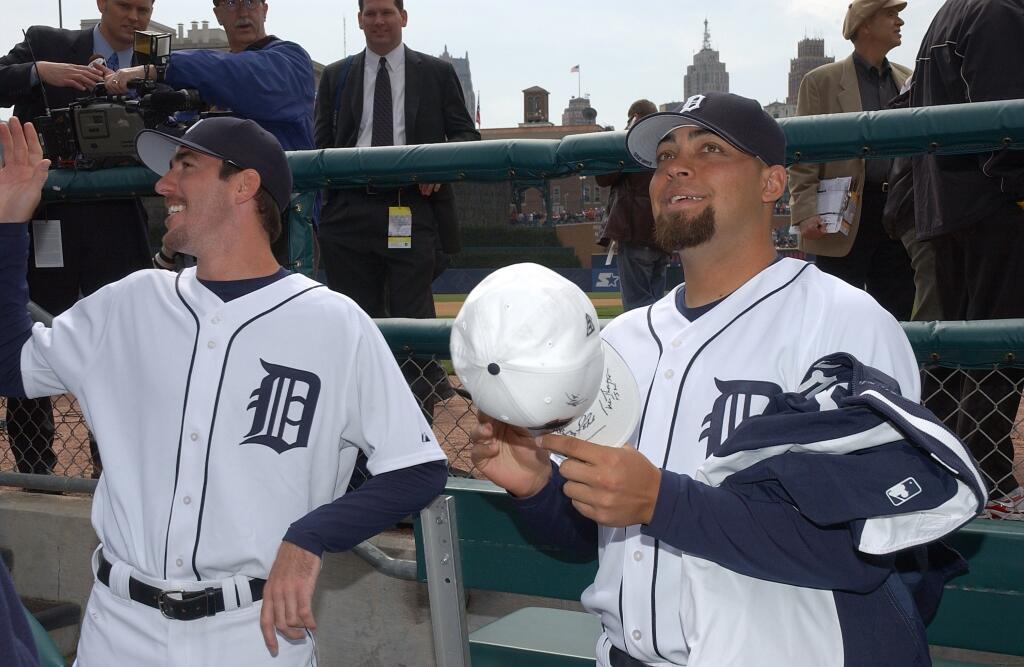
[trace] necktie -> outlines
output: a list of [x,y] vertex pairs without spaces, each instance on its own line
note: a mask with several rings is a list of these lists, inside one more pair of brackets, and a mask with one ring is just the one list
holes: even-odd
[[106,61],[106,66],[110,69],[114,71],[119,70],[119,59],[118,55],[115,51]]
[[387,68],[387,62],[385,58],[380,58],[375,85],[373,109],[371,146],[389,146],[394,144],[393,133],[393,122],[392,95],[390,77]]

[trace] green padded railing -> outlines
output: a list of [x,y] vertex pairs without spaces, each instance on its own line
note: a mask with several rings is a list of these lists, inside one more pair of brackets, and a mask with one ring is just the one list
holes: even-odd
[[[334,149],[318,151],[298,151],[288,154],[297,191],[328,187],[387,186],[424,182],[492,182],[557,178],[575,174],[600,174],[624,169],[639,170],[625,152],[625,132],[598,132],[553,140],[523,139],[392,147]],[[924,108],[780,119],[788,140],[787,161],[819,162],[855,157],[886,157],[927,152],[943,154],[969,153],[1002,148],[1024,149],[1024,99]],[[79,199],[151,194],[156,176],[142,167],[126,167],[96,171],[53,170],[47,181],[43,196],[48,200]]]
[[[1024,319],[1011,319],[964,322],[901,322],[920,364],[962,368],[1024,367]],[[453,319],[424,320],[404,319],[383,319],[376,321],[396,356],[417,355],[433,355],[449,359],[449,340]],[[609,321],[602,319],[602,325]]]

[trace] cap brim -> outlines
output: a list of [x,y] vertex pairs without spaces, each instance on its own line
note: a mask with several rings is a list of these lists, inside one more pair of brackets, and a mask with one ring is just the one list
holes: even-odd
[[625,362],[615,349],[605,341],[601,341],[605,359],[604,375],[597,397],[588,410],[570,424],[556,431],[557,434],[571,436],[597,444],[615,447],[621,446],[628,442],[635,432],[640,416],[641,408],[640,395],[635,379]]
[[195,151],[221,159],[225,158],[209,150],[182,138],[172,136],[156,130],[148,129],[142,131],[137,135],[135,143],[136,152],[141,162],[148,168],[162,177],[170,168],[171,161],[179,147],[186,147]]
[[650,115],[642,119],[630,129],[627,135],[627,150],[636,162],[648,168],[655,168],[657,163],[656,158],[658,145],[664,137],[676,128],[690,126],[704,127],[708,129],[713,129],[700,122],[673,112],[665,112]]

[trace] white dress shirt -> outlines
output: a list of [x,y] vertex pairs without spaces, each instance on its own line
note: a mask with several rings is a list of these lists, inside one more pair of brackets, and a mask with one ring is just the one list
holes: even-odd
[[[383,57],[386,61],[391,83],[392,99],[394,145],[406,145],[405,111],[405,52],[403,43],[399,45]],[[356,147],[370,147],[372,140],[372,126],[375,86],[381,56],[367,48],[365,51],[363,97],[363,107]]]

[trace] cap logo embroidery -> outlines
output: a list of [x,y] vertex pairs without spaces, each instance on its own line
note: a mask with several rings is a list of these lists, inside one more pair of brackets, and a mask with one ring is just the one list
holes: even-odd
[[701,105],[706,98],[705,95],[698,94],[692,96],[686,100],[679,112],[687,112],[699,109]]

